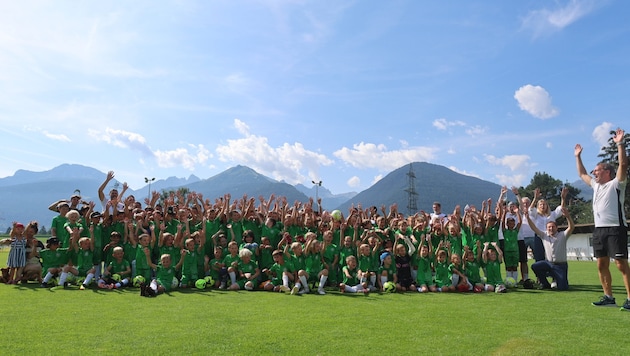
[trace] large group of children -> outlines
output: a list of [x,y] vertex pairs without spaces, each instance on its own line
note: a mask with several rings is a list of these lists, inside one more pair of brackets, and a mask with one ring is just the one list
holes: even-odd
[[[505,265],[507,279],[516,280],[519,261],[518,231],[522,223],[522,215],[516,206],[508,206],[501,197],[494,210],[491,198],[481,203],[481,209],[457,207],[452,214],[442,214],[437,202],[431,215],[423,212],[408,216],[399,213],[396,206],[363,209],[360,205],[350,208],[346,217],[338,210],[330,212],[321,209],[321,200],[302,203],[288,204],[285,198],[256,199],[245,196],[233,202],[229,194],[211,201],[196,193],[173,193],[158,205],[158,193],[145,201],[145,207],[132,196],[123,199],[124,194],[112,189],[108,199],[103,199],[103,212],[94,211],[94,202],[83,202],[83,208],[70,201],[62,201],[50,208],[60,213],[52,220],[51,235],[44,246],[36,239],[37,225],[14,223],[9,238],[1,242],[11,246],[5,278],[5,283],[25,283],[33,279],[46,288],[58,285],[64,288],[76,283],[81,291],[87,288],[115,289],[136,286],[143,296],[153,296],[179,288],[189,288],[280,292],[294,294],[314,293],[325,294],[327,290],[337,290],[342,293],[399,292],[502,292],[506,290],[501,265]],[[27,268],[39,264],[39,268]]]

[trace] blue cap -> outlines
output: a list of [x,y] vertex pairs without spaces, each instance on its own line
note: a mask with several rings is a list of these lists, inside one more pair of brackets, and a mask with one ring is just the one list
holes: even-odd
[[389,256],[391,256],[391,253],[386,251],[387,252],[383,252],[380,256],[380,260],[381,264],[383,263],[385,259]]

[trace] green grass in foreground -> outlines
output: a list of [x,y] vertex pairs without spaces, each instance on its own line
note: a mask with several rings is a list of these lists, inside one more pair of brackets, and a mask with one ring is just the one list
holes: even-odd
[[[324,296],[315,295],[293,296],[267,292],[179,291],[153,298],[142,298],[135,288],[119,291],[64,289],[43,289],[34,284],[23,286],[0,285],[0,298],[4,323],[2,354],[33,354],[313,354],[464,354],[524,355],[626,354],[630,352],[626,328],[630,315],[615,308],[598,308],[591,305],[601,295],[595,262],[571,262],[569,272],[571,291],[565,292],[515,289],[505,294],[397,294],[343,295],[332,291]],[[615,271],[613,277],[618,304],[622,303],[625,294],[619,272]],[[6,250],[2,250],[0,259],[6,259]]]

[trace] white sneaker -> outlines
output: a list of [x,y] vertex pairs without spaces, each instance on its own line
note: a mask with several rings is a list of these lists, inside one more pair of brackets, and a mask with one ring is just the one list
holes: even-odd
[[319,290],[318,288],[318,294],[323,295],[327,294],[326,293],[325,290],[320,288]]
[[291,289],[291,293],[289,294],[293,295],[297,294],[299,290],[300,289],[296,286],[295,286]]
[[288,287],[283,285],[279,287],[279,289],[281,292],[285,292],[285,293],[290,291],[291,289]]
[[557,289],[557,284],[554,280],[551,284],[551,288],[553,289]]
[[304,294],[308,294],[309,292],[308,290],[304,289],[301,290],[297,293],[300,295]]

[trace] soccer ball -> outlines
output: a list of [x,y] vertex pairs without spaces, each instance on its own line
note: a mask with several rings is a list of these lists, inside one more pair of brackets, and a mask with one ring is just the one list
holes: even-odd
[[334,219],[332,220],[340,221],[342,217],[342,214],[340,210],[333,210],[330,215]]
[[396,285],[392,282],[385,282],[383,286],[383,290],[388,293],[392,293],[395,292],[396,288]]
[[195,287],[198,289],[205,289],[206,285],[206,280],[204,279],[198,279],[195,283]]
[[179,285],[179,280],[175,277],[173,277],[171,288],[173,288],[173,289],[178,287]]
[[504,282],[505,282],[505,285],[509,288],[515,288],[516,286],[516,280],[512,277],[507,277]]
[[211,276],[207,276],[203,279],[206,281],[206,285],[213,286],[214,286],[215,282],[214,280]]
[[117,274],[114,274],[110,277],[116,282],[120,282],[122,280],[121,275]]
[[135,287],[139,287],[146,282],[146,279],[141,275],[137,275],[133,280],[133,286]]

